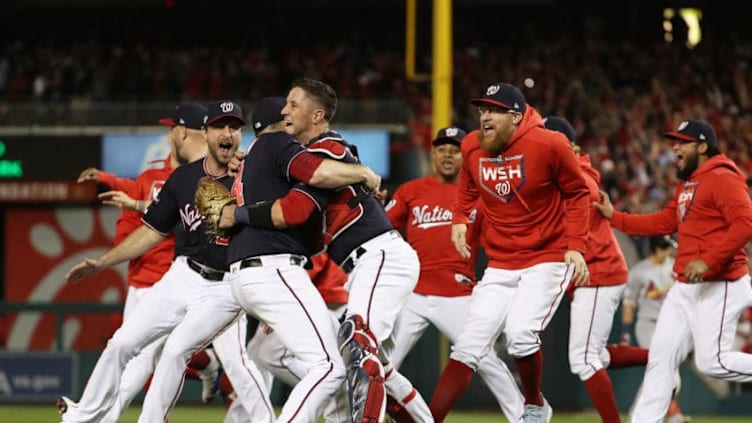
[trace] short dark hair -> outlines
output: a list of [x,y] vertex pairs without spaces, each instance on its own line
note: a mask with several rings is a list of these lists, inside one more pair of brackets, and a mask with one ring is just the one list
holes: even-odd
[[335,90],[329,85],[321,81],[305,77],[294,80],[291,85],[292,88],[298,87],[302,89],[311,97],[323,107],[324,113],[324,117],[327,121],[331,121],[336,113],[337,105],[337,96]]
[[721,152],[719,148],[716,144],[712,144],[706,143],[707,147],[706,154],[708,157],[712,157],[722,153]]

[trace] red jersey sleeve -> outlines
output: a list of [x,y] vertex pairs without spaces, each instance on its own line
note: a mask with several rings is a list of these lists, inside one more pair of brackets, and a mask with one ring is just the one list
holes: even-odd
[[713,268],[724,262],[728,261],[744,247],[748,240],[752,238],[752,203],[750,203],[747,186],[741,182],[735,174],[725,172],[717,174],[715,184],[724,188],[711,191],[716,203],[729,226],[722,240],[700,256],[709,268]]
[[[470,214],[474,207],[479,196],[477,188],[472,178],[469,174],[469,171],[464,162],[460,172],[459,184],[456,198],[453,205],[453,213],[452,224],[466,224],[470,222]],[[463,160],[467,159],[463,151]]]
[[589,203],[589,190],[581,170],[578,159],[572,152],[567,142],[552,142],[553,156],[557,158],[555,168],[556,179],[563,196],[566,214],[565,225],[567,240],[567,249],[586,253],[586,249],[589,226],[589,214],[591,205]]
[[406,185],[401,185],[395,192],[390,200],[385,207],[387,215],[394,228],[400,230],[404,228],[409,211],[407,205],[406,192],[407,190]]
[[289,173],[292,178],[296,180],[307,184],[310,180],[316,170],[324,160],[323,158],[311,153],[304,151],[293,158],[289,166]]
[[637,215],[615,210],[611,219],[611,225],[616,228],[628,234],[643,236],[651,236],[657,234],[670,234],[676,232],[678,226],[676,216],[676,201],[674,198],[665,208],[659,212],[641,215]]
[[102,184],[107,185],[110,189],[124,192],[130,195],[138,191],[138,185],[136,181],[131,179],[125,178],[121,178],[117,177],[113,174],[108,172],[100,171],[99,174],[98,182]]

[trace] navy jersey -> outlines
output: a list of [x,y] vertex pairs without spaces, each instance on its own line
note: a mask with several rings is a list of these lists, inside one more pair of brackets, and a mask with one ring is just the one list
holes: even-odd
[[[294,158],[306,150],[292,135],[282,132],[274,132],[261,135],[253,144],[240,166],[233,190],[239,206],[245,206],[267,201],[272,201],[285,196],[290,189],[298,182],[289,175],[290,165]],[[240,230],[234,235],[228,250],[228,264],[253,256],[289,253],[308,256],[316,252],[315,241],[319,218],[314,214],[307,223],[295,227],[277,230],[256,228],[249,225],[242,225]]]
[[[336,263],[341,264],[353,250],[363,243],[378,235],[391,230],[392,226],[380,201],[368,192],[367,188],[360,184],[347,186],[336,190],[320,189],[300,184],[294,188],[306,192],[314,199],[320,211],[325,209],[323,224],[323,241],[327,246],[327,251]],[[311,140],[307,145],[308,151],[327,158],[349,163],[359,163],[359,161],[341,135],[334,131],[328,131]]]
[[[206,158],[185,165],[178,167],[168,178],[157,197],[147,209],[142,219],[145,224],[162,235],[166,235],[174,230],[175,244],[175,256],[186,256],[209,267],[219,270],[228,270],[226,255],[229,238],[211,237],[205,232],[207,228],[194,202],[195,192],[199,179],[208,175],[205,169]],[[232,186],[233,179],[225,175],[217,179],[229,188]]]

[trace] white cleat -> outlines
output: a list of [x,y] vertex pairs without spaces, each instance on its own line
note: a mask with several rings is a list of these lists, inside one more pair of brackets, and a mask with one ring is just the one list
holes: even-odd
[[544,402],[543,406],[539,406],[530,404],[525,405],[524,412],[522,418],[522,423],[550,423],[553,415],[553,410],[548,402],[544,397]]
[[63,414],[67,412],[69,408],[75,408],[79,406],[76,402],[65,396],[62,396],[57,400],[56,405],[60,414]]
[[213,400],[219,393],[219,362],[212,348],[207,348],[206,352],[210,360],[206,368],[200,371],[200,378],[202,382],[202,388],[201,399],[203,403],[207,404]]

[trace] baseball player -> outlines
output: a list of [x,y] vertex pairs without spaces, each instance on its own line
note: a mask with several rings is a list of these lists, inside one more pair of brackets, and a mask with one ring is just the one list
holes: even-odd
[[677,175],[682,181],[670,203],[661,211],[645,215],[633,215],[615,210],[604,192],[601,203],[595,203],[596,208],[617,228],[629,234],[645,236],[678,233],[678,246],[674,271],[676,282],[669,291],[661,309],[650,346],[650,354],[641,392],[636,401],[631,421],[637,423],[662,422],[670,403],[675,371],[693,348],[696,367],[705,374],[729,381],[752,382],[752,355],[732,350],[738,319],[743,310],[752,303],[752,291],[744,246],[752,237],[752,207],[744,175],[731,160],[721,153],[715,132],[707,122],[696,120],[688,120],[680,123],[676,130],[664,135],[675,141],[673,149],[677,157]]
[[[639,346],[645,348],[649,347],[655,328],[661,306],[674,282],[672,271],[675,261],[673,257],[676,246],[675,240],[668,236],[654,236],[649,239],[650,254],[629,270],[628,281],[622,304],[622,344],[630,345],[632,338],[631,334],[634,328],[635,340]],[[689,417],[684,416],[678,404],[675,392],[671,400],[667,415],[670,423],[685,423],[689,421]],[[675,384],[680,384],[678,368],[675,374]],[[635,324],[635,314],[638,318]]]
[[[417,284],[398,320],[393,335],[394,349],[391,355],[391,364],[398,369],[406,356],[430,324],[434,324],[454,344],[458,338],[464,324],[462,316],[469,315],[470,297],[475,280],[475,260],[481,234],[482,216],[476,208],[471,213],[471,220],[468,224],[468,244],[473,247],[470,260],[460,256],[451,243],[452,206],[455,199],[462,161],[460,145],[466,134],[464,130],[454,127],[440,129],[432,144],[433,174],[404,184],[396,190],[391,200],[386,206],[387,215],[395,229],[403,230],[411,246],[417,251],[421,265],[421,273]],[[489,353],[480,361],[478,372],[486,383],[509,421],[516,422],[521,418],[524,407],[522,397],[513,375],[497,354]],[[389,374],[386,380],[387,390],[394,391],[398,390],[392,386],[393,380]]]
[[[379,201],[358,185],[352,184],[338,190],[316,190],[308,184],[299,184],[280,200],[249,208],[226,207],[230,210],[221,214],[261,228],[288,228],[292,230],[315,216],[316,211],[325,210],[323,217],[323,243],[331,257],[350,276],[346,286],[349,294],[347,306],[348,314],[339,330],[340,349],[346,365],[352,421],[382,421],[385,413],[384,363],[388,363],[389,352],[379,347],[391,336],[395,320],[416,283],[420,265],[416,253],[392,227]],[[293,82],[285,107],[282,112],[289,133],[300,139],[308,139],[307,151],[348,163],[359,163],[350,147],[338,133],[329,130],[329,123],[336,111],[336,94],[330,86],[320,81],[303,78]],[[423,402],[421,417],[422,421],[432,421],[427,407],[419,395],[414,395],[414,405]]]
[[524,423],[548,422],[553,412],[541,393],[542,355],[539,334],[546,328],[570,283],[585,284],[589,279],[584,257],[588,232],[588,188],[565,135],[544,129],[541,116],[528,104],[518,88],[508,83],[494,83],[488,87],[483,97],[470,101],[479,109],[480,129],[467,135],[461,145],[463,162],[457,194],[452,213],[452,242],[463,257],[470,258],[472,249],[466,237],[472,211],[480,204],[484,217],[484,246],[489,259],[488,269],[471,294],[470,312],[431,400],[431,409],[436,421],[442,421],[469,383],[482,358],[492,350],[493,343],[504,329],[507,350],[514,357],[521,380],[525,406],[523,416]]
[[186,363],[191,354],[214,339],[214,347],[241,400],[252,415],[264,415],[259,421],[274,422],[274,412],[261,376],[246,354],[244,314],[232,296],[226,264],[227,237],[207,237],[206,226],[193,203],[197,183],[202,177],[210,176],[231,187],[232,179],[226,175],[227,164],[240,143],[241,129],[244,121],[240,107],[231,101],[211,103],[207,109],[204,132],[209,154],[203,159],[178,168],[170,175],[155,201],[150,205],[143,217],[144,225],[138,228],[117,246],[98,259],[88,259],[72,268],[66,276],[69,282],[75,282],[102,269],[139,255],[175,230],[175,259],[159,283],[146,294],[133,311],[133,317],[125,321],[108,343],[91,375],[78,407],[70,408],[63,416],[63,422],[98,421],[113,403],[124,366],[139,350],[155,340],[167,335],[139,421],[144,422],[164,421],[179,393]]
[[303,362],[306,373],[295,386],[283,407],[278,421],[313,422],[321,413],[325,405],[342,384],[345,373],[342,359],[337,352],[336,327],[322,298],[312,283],[304,268],[308,256],[317,251],[317,229],[321,218],[315,216],[310,219],[302,214],[302,206],[294,201],[285,203],[280,210],[284,217],[300,224],[286,229],[275,229],[269,211],[272,201],[283,196],[298,182],[329,189],[363,182],[370,189],[377,189],[381,179],[371,169],[357,164],[347,164],[319,157],[309,152],[290,134],[268,129],[261,132],[238,168],[233,191],[238,203],[223,208],[222,217],[231,219],[228,227],[241,223],[229,246],[228,260],[231,264],[233,294],[243,308],[272,329],[291,353]]
[[[608,423],[622,423],[614,395],[611,380],[606,370],[607,367],[624,367],[623,358],[632,358],[632,365],[644,365],[647,360],[647,350],[621,345],[607,345],[614,317],[627,281],[627,263],[608,221],[594,208],[590,208],[590,220],[587,263],[590,270],[590,284],[582,286],[570,285],[567,293],[571,301],[570,315],[569,354],[570,370],[582,380],[587,391],[603,422]],[[596,203],[600,198],[600,173],[591,166],[588,154],[580,154],[580,148],[575,141],[575,130],[566,119],[551,115],[543,120],[546,128],[563,133],[568,139],[577,157],[588,187],[590,200]],[[613,355],[614,363],[610,362]]]
[[[303,377],[307,371],[303,362],[293,355],[291,351],[285,347],[277,333],[262,321],[258,326],[255,334],[248,342],[247,349],[251,358],[262,372],[267,388],[271,389],[274,376],[291,387],[295,386]],[[343,287],[348,278],[337,264],[324,252],[310,257],[311,268],[307,270],[311,279],[330,311],[334,324],[338,325],[337,321],[343,315],[347,300],[347,293]],[[252,125],[257,136],[264,131],[283,131],[285,126],[281,113],[286,101],[284,97],[270,97],[259,102],[252,115]],[[347,399],[347,391],[340,388],[324,410],[324,418],[327,423],[350,423]],[[224,423],[254,422],[254,417],[248,415],[238,401],[232,401],[228,408]],[[235,393],[228,393],[231,399]]]
[[[195,103],[185,103],[177,106],[170,118],[159,119],[160,124],[171,127],[167,137],[172,149],[167,159],[152,162],[153,167],[143,172],[134,180],[117,177],[113,174],[94,168],[88,168],[82,171],[77,182],[94,181],[109,186],[112,190],[99,195],[104,204],[117,206],[123,210],[117,222],[114,242],[115,246],[140,225],[143,212],[156,197],[165,181],[176,167],[198,159],[206,155],[206,143],[202,134],[203,121],[206,111],[205,106]],[[168,236],[144,254],[129,261],[128,270],[128,288],[123,315],[123,319],[127,319],[135,305],[169,268],[174,254],[174,237]],[[118,398],[105,421],[116,421],[147,381],[156,364],[158,346],[161,342],[153,342],[130,361],[123,372]],[[205,402],[211,398],[219,364],[213,352],[202,350],[191,359],[186,377],[201,379],[203,383],[202,398]],[[63,396],[58,402],[58,407],[62,413],[74,402]]]

